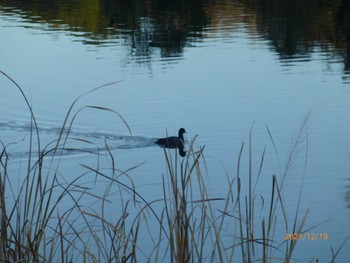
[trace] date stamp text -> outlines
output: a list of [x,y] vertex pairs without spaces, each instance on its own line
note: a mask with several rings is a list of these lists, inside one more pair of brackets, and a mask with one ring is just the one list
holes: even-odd
[[328,233],[286,233],[285,236],[285,240],[322,240],[328,240],[329,236]]

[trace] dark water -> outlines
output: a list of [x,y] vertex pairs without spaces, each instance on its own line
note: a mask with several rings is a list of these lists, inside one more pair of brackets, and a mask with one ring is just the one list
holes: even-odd
[[[286,180],[285,195],[287,214],[294,215],[306,158],[306,164],[301,210],[309,209],[307,228],[327,221],[314,230],[330,235],[327,241],[302,241],[297,245],[295,258],[302,262],[317,258],[322,262],[329,262],[332,253],[330,247],[337,249],[350,233],[349,223],[350,151],[350,70],[349,66],[350,44],[350,1],[224,1],[86,1],[0,1],[0,69],[15,79],[27,95],[38,120],[43,145],[55,140],[70,106],[75,98],[98,86],[115,81],[122,81],[88,94],[77,102],[75,111],[87,105],[109,108],[122,115],[131,129],[133,136],[118,115],[110,111],[82,109],[74,121],[72,148],[79,148],[94,152],[98,149],[106,151],[105,144],[107,140],[116,156],[121,170],[144,163],[130,174],[143,195],[150,200],[162,198],[161,177],[165,170],[164,153],[159,147],[153,146],[154,139],[176,133],[180,127],[186,127],[188,140],[198,135],[197,141],[198,147],[204,145],[213,196],[220,195],[227,182],[225,171],[231,176],[235,176],[237,158],[242,142],[248,145],[249,131],[252,126],[254,166],[258,171],[262,151],[266,150],[264,169],[257,191],[262,194],[269,194],[272,174],[278,174],[286,167],[296,139],[298,146],[293,155],[293,162]],[[1,76],[0,119],[1,140],[4,144],[15,142],[9,149],[16,156],[21,156],[27,152],[26,140],[30,131],[30,116],[22,97],[9,81]],[[67,177],[73,176],[76,163],[92,161],[78,152],[66,151],[62,167]],[[349,262],[349,242],[338,256],[339,262]],[[278,235],[284,240],[284,228]],[[302,125],[307,115],[306,125]],[[300,127],[302,136],[298,137]]]

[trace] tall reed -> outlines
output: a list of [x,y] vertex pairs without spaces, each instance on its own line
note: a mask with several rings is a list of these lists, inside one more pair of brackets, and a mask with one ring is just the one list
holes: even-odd
[[[0,165],[0,219],[1,223],[0,234],[0,262],[67,262],[76,261],[91,262],[126,261],[136,256],[135,250],[139,223],[137,221],[132,226],[126,225],[127,211],[130,202],[135,201],[137,194],[132,181],[128,175],[128,171],[121,171],[116,168],[113,156],[106,145],[112,165],[107,174],[102,172],[99,166],[92,168],[86,165],[81,165],[86,171],[69,181],[61,173],[60,168],[64,152],[72,149],[66,146],[70,140],[70,133],[75,120],[81,111],[87,108],[111,112],[124,122],[127,129],[131,132],[129,126],[120,114],[110,109],[97,106],[86,106],[75,111],[75,103],[85,95],[114,83],[100,86],[82,95],[74,100],[66,115],[56,139],[43,147],[41,141],[38,125],[32,108],[21,87],[4,72],[0,71],[20,92],[29,110],[31,123],[29,132],[28,153],[23,155],[18,166],[18,161],[11,166],[11,156],[7,152],[12,143],[6,145],[1,140]],[[122,204],[121,211],[112,224],[105,219],[105,206],[109,201],[111,187],[117,187],[119,192],[126,191],[130,200]],[[104,177],[105,193],[97,194],[88,186],[84,187],[84,182],[88,176],[95,176],[95,182],[102,180],[96,177]],[[90,208],[83,204],[83,200],[87,197],[98,205],[102,209],[97,213],[94,207]],[[95,153],[98,165],[101,156],[97,146]],[[127,182],[118,182],[121,177],[126,178]],[[94,144],[84,139],[82,143]]]
[[216,198],[210,197],[204,178],[200,160],[203,160],[203,153],[204,147],[194,152],[193,145],[194,141],[192,141],[186,158],[179,160],[176,153],[174,157],[169,150],[164,150],[167,167],[167,176],[163,178],[164,208],[165,215],[162,222],[168,234],[168,246],[170,262],[195,262],[211,260],[218,258],[223,262],[227,258],[221,238],[221,230],[216,221],[215,210],[213,203],[220,201],[224,201],[224,198]]

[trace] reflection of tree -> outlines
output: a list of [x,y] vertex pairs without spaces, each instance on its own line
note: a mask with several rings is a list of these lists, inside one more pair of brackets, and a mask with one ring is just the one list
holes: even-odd
[[267,39],[271,40],[273,45],[282,58],[286,57],[301,56],[309,53],[312,47],[312,43],[305,40],[310,37],[311,28],[313,23],[312,23],[309,10],[312,9],[309,1],[304,2],[304,7],[299,9],[298,6],[298,1],[279,1],[284,3],[282,3],[263,1],[261,13],[261,25],[259,27]]
[[346,44],[340,49],[345,51],[343,55],[344,59],[344,70],[349,73],[350,71],[350,2],[347,0],[342,0],[339,8],[339,12],[337,22],[337,27],[340,31],[338,35],[344,38],[340,42]]
[[345,187],[347,188],[347,190],[345,194],[345,200],[347,208],[349,208],[350,210],[350,185],[349,185]]
[[256,22],[258,31],[267,39],[270,40],[273,47],[277,51],[281,58],[294,58],[299,57],[308,58],[314,48],[321,48],[327,53],[332,52],[331,57],[337,56],[344,60],[344,71],[349,74],[350,40],[350,5],[348,0],[331,0],[327,1],[319,0],[310,0],[306,1],[300,0],[257,0],[255,1],[243,1],[249,9],[257,14]]
[[[195,1],[196,3],[185,1],[147,1],[143,2],[123,1],[111,1],[104,4],[105,12],[112,22],[114,26],[123,25],[130,32],[132,45],[137,55],[144,56],[150,54],[152,48],[160,48],[162,56],[177,56],[181,54],[186,43],[190,31],[194,31],[201,32],[206,25],[208,20],[205,15],[201,1]],[[201,35],[197,33],[197,37]]]
[[334,55],[343,60],[345,72],[350,73],[350,5],[348,0],[223,0],[198,0],[194,1],[182,0],[146,0],[142,1],[124,0],[46,0],[26,1],[0,0],[0,5],[13,7],[24,11],[29,16],[27,20],[36,22],[45,21],[58,28],[62,24],[67,25],[69,30],[86,32],[87,43],[97,45],[102,42],[121,37],[130,45],[132,55],[147,57],[156,50],[160,50],[160,54],[165,57],[180,56],[184,47],[194,40],[197,41],[204,37],[204,31],[217,30],[227,31],[234,30],[236,23],[245,23],[249,29],[253,29],[269,41],[281,58],[288,58],[302,57],[308,59],[315,48],[321,48],[334,57]]

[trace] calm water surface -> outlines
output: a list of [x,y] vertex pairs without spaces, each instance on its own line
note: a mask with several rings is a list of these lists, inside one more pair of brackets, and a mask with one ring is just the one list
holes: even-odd
[[[219,196],[227,185],[226,170],[230,177],[236,176],[237,159],[242,142],[245,142],[242,173],[247,170],[249,132],[252,126],[253,169],[258,172],[261,155],[266,147],[264,164],[257,191],[268,198],[272,174],[279,175],[285,167],[300,129],[302,133],[285,183],[284,196],[288,215],[293,218],[306,161],[301,210],[302,214],[310,207],[306,228],[326,222],[309,232],[329,234],[328,241],[300,241],[296,247],[295,258],[301,262],[318,257],[321,263],[331,260],[331,246],[336,250],[350,233],[350,69],[349,65],[350,43],[350,11],[348,1],[310,1],[306,4],[289,1],[282,5],[257,1],[221,1],[171,2],[86,1],[76,1],[39,1],[16,4],[12,1],[0,1],[0,69],[15,79],[27,95],[36,115],[44,146],[56,136],[71,104],[76,97],[98,86],[116,81],[121,81],[84,96],[78,103],[76,109],[88,105],[110,108],[120,113],[127,122],[136,140],[130,140],[128,129],[118,117],[111,112],[85,108],[77,117],[74,126],[74,137],[92,141],[98,147],[103,147],[106,138],[115,156],[118,168],[122,170],[143,164],[129,173],[141,193],[148,201],[162,198],[162,176],[166,171],[163,151],[153,145],[154,138],[176,133],[180,127],[186,127],[188,140],[198,135],[196,147],[204,146],[212,195]],[[1,141],[5,144],[16,141],[8,150],[14,157],[14,171],[18,171],[20,159],[27,151],[26,141],[30,128],[29,113],[20,94],[6,78],[1,77],[0,120]],[[81,173],[79,163],[92,163],[91,156],[68,151],[62,160],[63,175],[69,178]],[[347,242],[338,257],[339,262],[350,262],[350,242]],[[79,141],[73,146],[94,150],[96,146],[88,146]],[[275,235],[283,241],[285,229]],[[273,147],[268,130],[272,135],[277,151]]]

